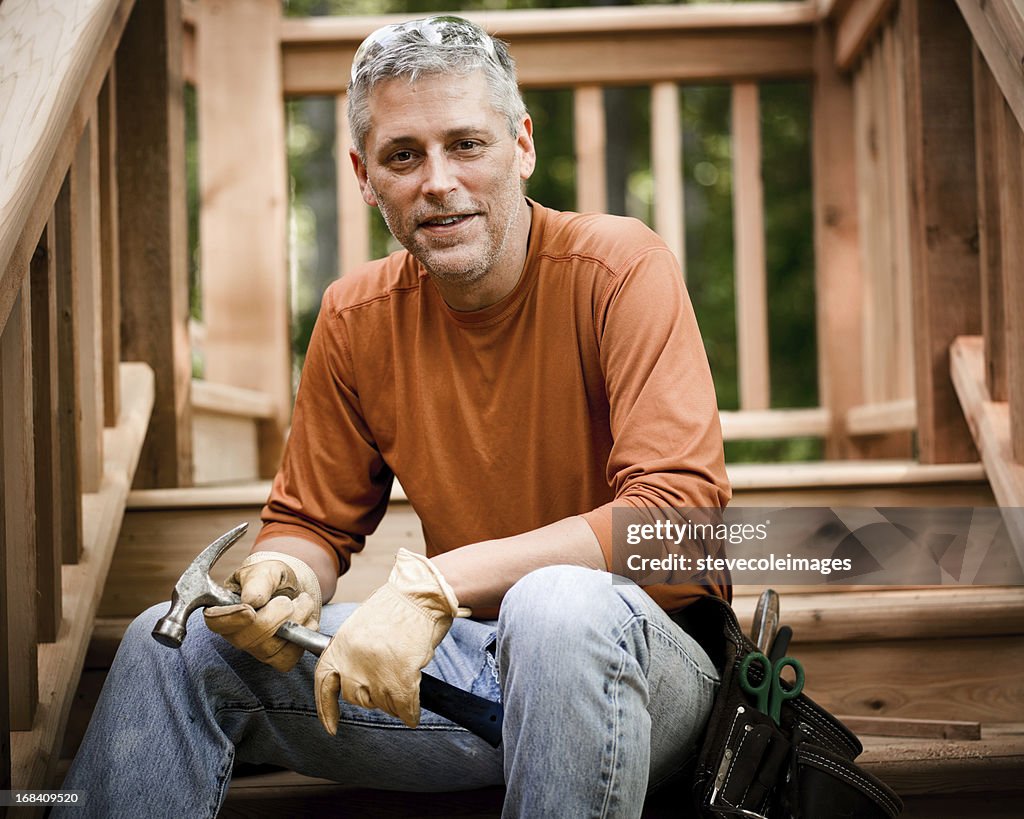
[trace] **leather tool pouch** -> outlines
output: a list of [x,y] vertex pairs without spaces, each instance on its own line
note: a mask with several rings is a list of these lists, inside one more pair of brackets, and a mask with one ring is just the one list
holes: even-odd
[[[730,606],[718,598],[706,597],[689,606],[676,620],[704,647],[720,672],[721,683],[701,744],[694,779],[693,800],[697,815],[708,818],[736,816],[772,819],[829,819],[840,816],[856,819],[895,819],[903,809],[901,800],[889,787],[853,763],[863,749],[858,739],[839,721],[804,694],[783,703],[779,726],[754,706],[739,684],[739,667],[744,656],[757,648],[743,633]],[[750,667],[755,681],[762,669],[756,663]]]

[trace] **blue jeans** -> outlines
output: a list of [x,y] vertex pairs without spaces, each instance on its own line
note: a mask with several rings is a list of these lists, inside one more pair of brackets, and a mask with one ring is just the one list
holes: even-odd
[[[168,605],[154,606],[135,620],[126,632],[87,733],[62,787],[85,790],[85,805],[66,809],[72,817],[214,817],[223,803],[235,762],[269,763],[355,787],[416,791],[451,791],[506,784],[505,816],[639,817],[648,790],[679,771],[692,757],[717,687],[717,673],[704,651],[639,588],[590,569],[554,565],[529,574],[507,592],[498,621],[457,620],[425,671],[484,697],[504,701],[503,743],[498,749],[426,710],[418,728],[412,730],[388,715],[343,703],[337,737],[330,737],[318,723],[313,694],[314,657],[308,654],[289,674],[278,673],[206,629],[201,613],[193,615],[181,650],[160,646],[149,633]],[[356,606],[326,606],[321,629],[331,634]]]

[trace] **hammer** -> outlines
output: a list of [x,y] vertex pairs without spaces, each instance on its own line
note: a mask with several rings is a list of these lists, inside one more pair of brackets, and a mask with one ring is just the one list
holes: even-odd
[[[185,570],[175,585],[168,613],[156,623],[152,635],[161,645],[179,649],[185,637],[187,618],[198,608],[236,604],[240,602],[240,597],[212,580],[209,573],[212,567],[228,548],[246,532],[248,524],[242,523],[216,539],[199,554]],[[496,748],[500,743],[503,711],[502,704],[477,696],[425,673],[421,675],[420,698],[422,706],[469,730]],[[298,645],[319,657],[331,641],[329,636],[289,621],[281,625],[275,635]]]

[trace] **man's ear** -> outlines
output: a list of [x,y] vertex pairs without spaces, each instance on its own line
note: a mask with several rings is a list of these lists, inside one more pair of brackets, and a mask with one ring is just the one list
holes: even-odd
[[350,148],[349,153],[352,164],[360,189],[364,201],[368,206],[376,207],[378,203],[376,198],[368,182],[368,176],[365,164],[357,152],[354,148]]
[[533,139],[533,126],[531,117],[527,114],[520,125],[517,141],[517,148],[520,160],[520,178],[525,181],[531,177],[536,165],[536,152]]

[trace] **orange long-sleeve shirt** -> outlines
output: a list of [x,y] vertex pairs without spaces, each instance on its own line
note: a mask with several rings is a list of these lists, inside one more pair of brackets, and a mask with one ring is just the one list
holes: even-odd
[[[612,565],[612,509],[622,506],[724,507],[730,497],[714,390],[701,338],[676,260],[658,236],[635,219],[557,212],[532,203],[532,221],[526,264],[517,286],[498,303],[471,313],[450,309],[421,265],[404,250],[359,268],[328,287],[308,350],[284,458],[265,509],[259,541],[281,533],[308,539],[333,552],[342,573],[384,515],[393,476],[397,475],[423,525],[428,557],[478,541],[521,533],[581,513],[599,538],[608,566]],[[702,594],[729,595],[726,576],[700,576],[687,583],[647,588],[664,608],[675,611]]]

